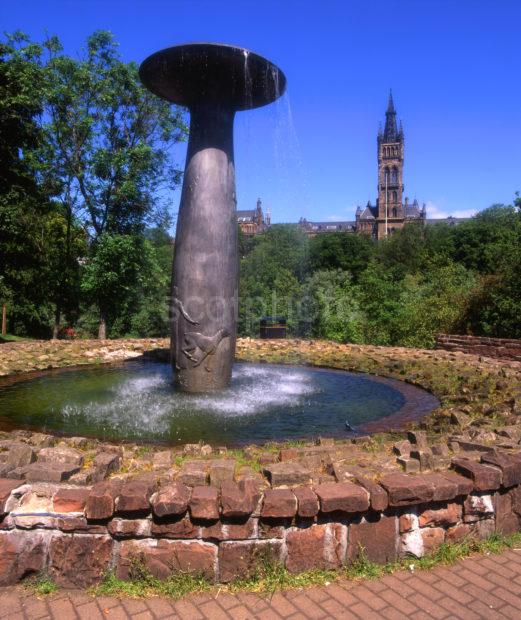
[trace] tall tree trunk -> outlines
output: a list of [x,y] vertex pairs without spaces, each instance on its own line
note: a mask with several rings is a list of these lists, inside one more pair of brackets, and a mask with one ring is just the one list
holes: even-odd
[[53,329],[53,334],[52,338],[54,339],[58,339],[60,329],[61,315],[61,308],[59,304],[57,302],[55,310],[55,319]]
[[100,310],[100,318],[98,332],[98,339],[102,339],[100,340],[106,339],[106,316],[104,312]]

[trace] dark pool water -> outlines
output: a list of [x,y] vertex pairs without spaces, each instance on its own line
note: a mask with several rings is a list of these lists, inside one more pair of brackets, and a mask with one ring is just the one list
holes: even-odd
[[[0,426],[12,428],[31,428],[70,435],[95,437],[110,440],[155,441],[170,443],[205,442],[230,445],[304,438],[315,436],[351,436],[346,426],[346,420],[355,429],[404,410],[407,398],[397,381],[381,380],[373,376],[337,371],[277,365],[236,363],[231,386],[219,393],[204,395],[183,394],[173,389],[171,371],[169,364],[148,361],[134,361],[116,366],[106,366],[47,374],[0,388]],[[434,397],[420,389],[407,386],[408,394],[413,389],[413,398],[419,394],[424,410],[433,409],[439,403]]]

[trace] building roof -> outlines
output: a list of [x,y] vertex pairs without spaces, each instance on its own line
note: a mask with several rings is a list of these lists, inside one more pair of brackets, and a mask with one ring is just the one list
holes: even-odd
[[360,219],[363,220],[374,220],[377,214],[377,208],[372,206],[368,205],[363,209],[363,210],[360,215]]
[[421,216],[421,212],[419,207],[417,203],[412,205],[406,205],[404,209],[406,219],[407,218],[420,218]]
[[442,223],[450,225],[456,225],[465,222],[469,221],[473,218],[459,218],[451,216],[445,218],[428,218],[425,220],[426,224],[433,225]]
[[383,134],[379,133],[378,139],[386,143],[397,142],[403,140],[403,130],[400,124],[399,131],[397,125],[396,112],[392,95],[392,91],[390,91],[388,105],[386,112],[386,117],[385,126]]
[[305,220],[300,223],[308,230],[320,232],[320,231],[327,232],[353,230],[356,225],[356,221],[336,221],[314,222],[309,221]]
[[256,215],[256,210],[237,210],[237,220],[240,222],[245,222],[250,221],[255,219]]

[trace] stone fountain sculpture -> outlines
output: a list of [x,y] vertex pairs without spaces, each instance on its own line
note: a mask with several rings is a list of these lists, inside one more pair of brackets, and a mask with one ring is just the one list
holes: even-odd
[[172,47],[153,54],[141,64],[139,72],[142,82],[150,91],[169,101],[190,108],[190,133],[176,234],[173,270],[171,308],[172,312],[171,355],[175,381],[181,390],[192,392],[206,392],[222,388],[229,384],[235,355],[236,327],[238,307],[238,264],[236,202],[233,139],[234,112],[263,106],[274,101],[284,93],[286,85],[285,75],[274,64],[254,53],[234,46],[204,43],[197,43]]

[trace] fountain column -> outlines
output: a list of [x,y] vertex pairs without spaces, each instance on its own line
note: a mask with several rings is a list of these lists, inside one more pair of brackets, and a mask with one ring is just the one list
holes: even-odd
[[234,111],[204,105],[191,108],[190,135],[175,242],[175,255],[173,267],[173,307],[171,349],[175,380],[181,389],[196,392],[211,391],[227,385],[230,381],[235,349],[238,270],[236,205],[233,147],[233,129]]
[[235,112],[265,105],[275,100],[285,91],[285,76],[276,66],[256,54],[235,46],[197,43],[167,48],[145,59],[140,68],[140,78],[148,89],[169,101],[188,107],[190,111],[190,134],[176,235],[171,304],[172,315],[171,354],[175,382],[180,389],[190,392],[207,392],[225,387],[230,381],[235,351],[238,298],[238,267],[235,180],[233,149],[233,123]]

